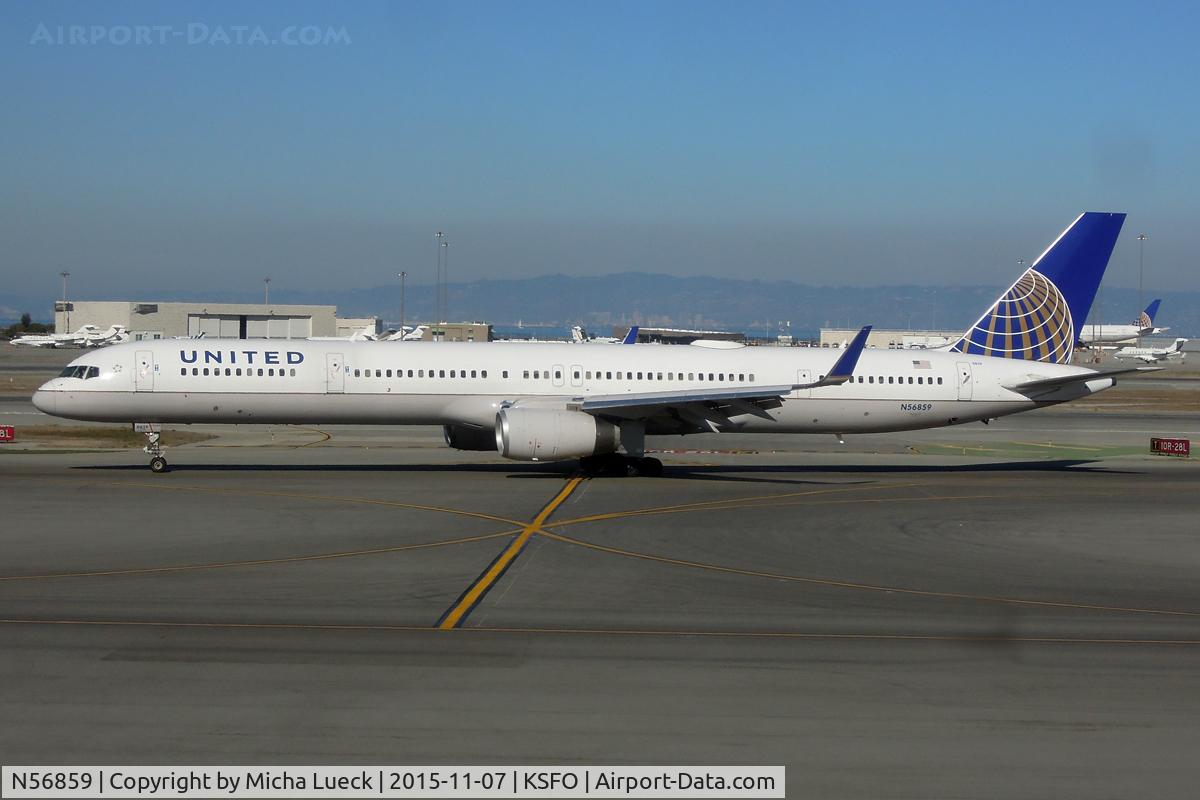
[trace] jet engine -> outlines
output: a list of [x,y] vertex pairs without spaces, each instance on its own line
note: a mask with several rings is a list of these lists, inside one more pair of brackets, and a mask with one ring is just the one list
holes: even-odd
[[496,417],[495,444],[501,455],[509,459],[532,461],[567,459],[616,452],[620,444],[620,430],[618,426],[585,413],[563,409],[513,406],[501,410]]
[[497,438],[493,430],[485,428],[480,428],[463,425],[443,425],[444,440],[448,446],[459,450],[480,451],[497,451]]

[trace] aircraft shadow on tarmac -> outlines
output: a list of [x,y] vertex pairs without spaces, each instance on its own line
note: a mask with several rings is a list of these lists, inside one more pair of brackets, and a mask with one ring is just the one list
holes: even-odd
[[[1054,460],[1032,460],[992,463],[920,465],[846,464],[753,465],[741,464],[709,465],[666,464],[662,479],[791,484],[810,484],[818,481],[783,477],[798,474],[847,474],[851,475],[971,473],[1059,472],[1103,472],[1107,474],[1132,474],[1127,471],[1098,466],[1101,462],[1089,459],[1058,459]],[[543,464],[494,464],[490,463],[430,464],[172,464],[171,472],[298,472],[359,473],[491,473],[517,479],[561,479],[578,473],[575,462],[556,462]],[[139,464],[121,465],[80,465],[72,469],[123,472],[146,472],[146,466]]]

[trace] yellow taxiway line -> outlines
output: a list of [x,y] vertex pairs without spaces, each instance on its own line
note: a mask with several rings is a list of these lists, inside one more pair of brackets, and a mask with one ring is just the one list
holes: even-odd
[[533,535],[538,532],[549,517],[570,495],[584,480],[580,477],[570,478],[562,489],[514,539],[438,621],[436,627],[444,630],[459,627],[467,615],[482,599],[487,592],[517,557]]

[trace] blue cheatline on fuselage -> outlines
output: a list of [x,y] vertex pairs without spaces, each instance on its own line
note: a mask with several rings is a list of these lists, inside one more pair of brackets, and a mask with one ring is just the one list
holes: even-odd
[[1125,218],[1122,213],[1086,212],[1080,216],[952,347],[951,351],[995,357],[1062,363],[1069,363],[1079,321],[1086,319]]

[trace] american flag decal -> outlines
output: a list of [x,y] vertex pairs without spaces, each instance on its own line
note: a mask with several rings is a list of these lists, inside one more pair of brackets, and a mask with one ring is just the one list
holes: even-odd
[[929,361],[925,360],[915,360],[911,363],[915,369],[931,369],[931,365]]

